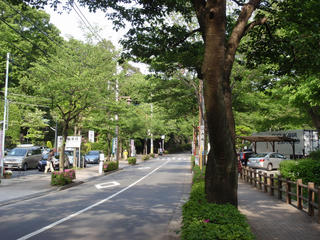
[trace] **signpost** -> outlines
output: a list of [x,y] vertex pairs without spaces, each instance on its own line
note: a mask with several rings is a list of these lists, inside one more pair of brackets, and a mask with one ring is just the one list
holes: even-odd
[[93,130],[89,130],[88,134],[88,138],[89,142],[90,142],[94,143],[94,139],[95,135],[94,137],[94,131]]

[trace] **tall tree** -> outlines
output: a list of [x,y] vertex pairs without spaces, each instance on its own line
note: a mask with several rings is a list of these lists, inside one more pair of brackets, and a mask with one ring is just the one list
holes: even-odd
[[103,42],[98,45],[85,44],[79,41],[71,39],[64,47],[57,50],[57,55],[52,58],[50,62],[45,62],[45,68],[44,65],[36,64],[28,77],[24,79],[23,86],[33,92],[37,95],[50,99],[52,104],[51,108],[59,117],[62,123],[63,144],[61,148],[60,167],[62,170],[64,166],[64,157],[65,141],[68,135],[68,131],[71,123],[79,121],[79,116],[90,109],[96,106],[104,100],[104,94],[107,88],[107,80],[115,71],[114,53],[110,52],[109,45]]
[[[143,0],[133,1],[124,0],[112,1],[96,1],[80,0],[81,5],[87,5],[92,10],[101,9],[106,11],[111,7],[114,11],[107,13],[119,27],[123,26],[126,19],[132,26],[129,35],[136,36],[134,41],[144,40],[143,36],[146,36],[149,44],[137,44],[137,48],[132,48],[130,54],[144,60],[163,53],[165,54],[175,49],[186,46],[189,37],[196,33],[201,33],[204,52],[200,78],[204,79],[205,102],[211,148],[209,155],[206,171],[206,195],[209,202],[237,204],[237,187],[236,154],[234,144],[234,121],[232,111],[230,83],[229,79],[237,48],[241,39],[247,30],[258,24],[264,23],[264,17],[247,25],[250,17],[261,2],[268,3],[263,0],[250,0],[246,2],[242,0],[233,1],[241,5],[241,9],[238,13],[238,19],[234,26],[232,32],[226,30],[226,0],[165,1],[147,1]],[[178,26],[167,21],[167,16],[171,14],[181,14],[186,22],[191,22],[195,16],[200,27],[191,31],[183,25]],[[32,4],[48,3],[47,1],[25,0]],[[158,44],[154,45],[154,41],[148,38],[149,35],[154,36]],[[157,37],[157,33],[163,28],[162,38]],[[54,0],[49,2],[54,5],[60,2]],[[231,32],[230,36],[227,36],[227,32]]]

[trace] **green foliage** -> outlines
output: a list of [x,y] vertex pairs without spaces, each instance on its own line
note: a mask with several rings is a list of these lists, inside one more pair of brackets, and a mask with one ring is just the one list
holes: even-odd
[[48,147],[46,148],[52,149],[53,147],[51,141],[47,141],[46,146]]
[[63,186],[70,183],[76,178],[75,174],[75,170],[73,169],[67,169],[62,172],[63,171],[54,171],[51,176],[51,185],[54,185]]
[[191,164],[192,170],[195,166],[195,157],[193,154],[191,157]]
[[168,152],[171,153],[179,153],[189,151],[190,153],[191,148],[191,144],[187,143],[185,144],[180,144],[170,145],[168,148]]
[[150,155],[150,157],[155,158],[155,154],[153,153],[148,155]]
[[142,158],[143,161],[149,160],[150,158],[150,156],[148,155],[143,155]]
[[128,160],[128,164],[133,165],[137,164],[136,163],[136,158],[134,157],[130,157],[126,160]]
[[254,237],[244,215],[240,214],[240,213],[235,206],[228,204],[225,205],[211,204],[206,201],[204,190],[204,177],[201,173],[200,169],[197,165],[194,169],[194,179],[189,201],[183,205],[183,222],[181,239],[185,240],[218,239],[226,239],[230,240],[246,239],[250,240],[255,238]]
[[118,169],[118,165],[117,162],[113,161],[105,161],[103,165],[103,170],[104,172],[108,172],[113,171]]
[[303,183],[307,184],[309,182],[314,182],[316,185],[320,186],[320,162],[318,158],[318,160],[308,159],[300,159],[302,160],[293,161],[295,160],[290,160],[284,161],[280,163],[280,172],[283,177],[285,177],[289,178],[294,181],[298,179],[302,179]]
[[320,150],[316,150],[318,151],[314,151],[309,154],[309,157],[314,160],[320,161]]

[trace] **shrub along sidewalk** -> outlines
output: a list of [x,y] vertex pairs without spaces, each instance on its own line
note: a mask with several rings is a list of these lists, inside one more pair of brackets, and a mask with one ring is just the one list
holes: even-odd
[[197,165],[193,169],[194,172],[193,183],[189,201],[183,205],[183,215],[181,239],[186,240],[198,240],[202,239],[211,240],[216,239],[223,240],[221,239],[236,240],[249,240],[254,239],[254,235],[252,233],[245,217],[245,216],[240,213],[237,208],[230,204],[222,205],[208,203],[205,198],[204,187],[204,177]]

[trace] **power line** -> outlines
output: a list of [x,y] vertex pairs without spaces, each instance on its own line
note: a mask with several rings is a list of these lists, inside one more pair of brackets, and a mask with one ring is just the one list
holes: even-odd
[[61,47],[60,45],[61,44],[57,42],[48,35],[48,33],[37,27],[37,24],[28,17],[21,12],[17,10],[8,2],[6,1],[8,0],[4,0],[4,3],[8,6],[15,12],[20,15],[30,23],[38,30],[43,34],[52,42],[56,45],[56,46]]
[[21,34],[21,32],[20,32],[13,27],[6,21],[1,17],[0,16],[0,21],[2,21],[4,23],[11,29],[17,33],[24,39],[32,44],[32,46],[36,47],[38,49],[42,52],[43,52],[45,56],[50,57],[46,54],[48,53],[42,49],[36,44],[35,44],[29,39]]
[[94,36],[98,39],[96,40],[103,41],[103,39],[96,31],[87,19],[75,2],[71,3],[70,4],[76,13],[79,17],[82,22],[83,22],[85,26],[93,35]]
[[[47,65],[43,64],[41,64],[38,62],[37,61],[31,54],[26,52],[17,46],[13,43],[9,42],[10,41],[4,40],[14,47],[23,53],[25,57],[29,57],[40,65],[41,65],[47,68],[53,72],[57,74],[60,74],[57,71],[51,68]],[[12,64],[18,66],[19,66],[23,68],[22,66],[15,63]]]

